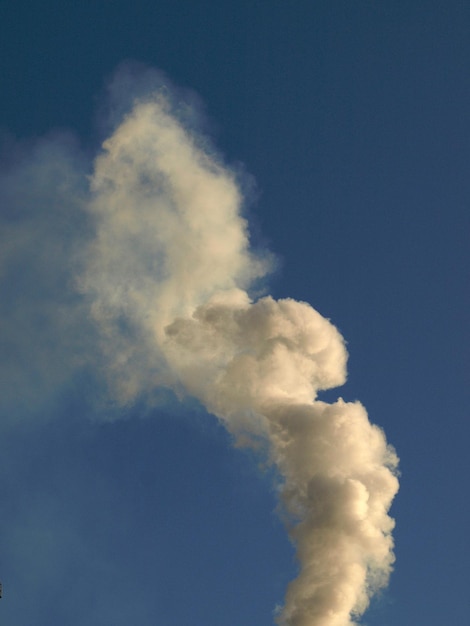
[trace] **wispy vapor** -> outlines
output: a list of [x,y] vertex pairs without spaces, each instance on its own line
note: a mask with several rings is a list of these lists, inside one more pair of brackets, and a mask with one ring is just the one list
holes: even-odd
[[88,196],[86,173],[87,164],[77,148],[76,142],[70,134],[56,133],[43,139],[21,145],[10,144],[10,151],[4,155],[6,165],[0,175],[0,343],[3,357],[0,362],[0,409],[3,416],[2,423],[35,412],[54,399],[69,382],[72,375],[89,361],[93,350],[93,329],[89,324],[85,303],[73,287],[88,229],[88,217],[84,209]]
[[392,520],[387,513],[398,486],[396,475],[397,458],[381,430],[370,423],[363,405],[339,400],[331,405],[317,400],[317,392],[345,383],[347,354],[343,339],[335,327],[308,304],[287,299],[277,301],[269,296],[254,299],[254,288],[269,270],[269,255],[255,254],[250,248],[246,219],[242,217],[243,197],[236,175],[217,156],[208,142],[192,129],[193,118],[167,87],[145,92],[140,81],[135,99],[129,98],[133,81],[125,72],[111,87],[116,103],[122,90],[131,106],[123,116],[121,105],[114,129],[94,163],[86,201],[79,203],[89,235],[81,240],[81,271],[70,268],[76,289],[82,296],[78,310],[87,305],[89,320],[98,331],[101,360],[110,393],[124,406],[163,387],[196,398],[224,423],[238,444],[261,449],[280,477],[280,511],[296,550],[300,575],[290,584],[277,620],[281,626],[347,626],[367,608],[371,595],[387,583],[393,561]]

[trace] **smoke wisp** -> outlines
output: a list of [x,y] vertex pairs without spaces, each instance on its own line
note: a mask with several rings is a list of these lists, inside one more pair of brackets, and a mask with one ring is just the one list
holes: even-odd
[[[275,617],[280,626],[349,626],[364,612],[373,593],[387,584],[393,561],[392,521],[388,512],[398,488],[396,456],[379,427],[372,425],[362,404],[341,401],[330,404],[317,400],[317,392],[345,383],[347,354],[340,332],[308,304],[287,299],[277,301],[269,296],[253,299],[254,288],[269,269],[269,257],[251,251],[247,223],[242,215],[243,199],[236,175],[216,156],[208,144],[180,114],[168,88],[147,95],[139,94],[96,158],[86,201],[80,202],[93,235],[87,239],[82,268],[74,281],[94,327],[99,331],[99,347],[109,388],[119,403],[126,405],[162,386],[196,398],[225,424],[239,446],[261,447],[280,476],[280,508],[299,562],[299,575],[288,587],[284,605]],[[119,79],[113,89],[119,94]]]

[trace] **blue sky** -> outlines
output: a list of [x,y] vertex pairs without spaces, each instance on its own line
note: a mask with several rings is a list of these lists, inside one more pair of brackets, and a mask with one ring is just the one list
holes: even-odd
[[297,569],[292,548],[277,514],[271,472],[261,471],[255,454],[234,448],[226,430],[193,399],[182,403],[160,396],[152,406],[142,398],[119,410],[103,397],[104,379],[82,363],[83,354],[98,360],[99,334],[70,280],[90,225],[81,209],[92,162],[108,132],[105,86],[121,62],[132,59],[163,71],[204,113],[203,129],[229,166],[244,173],[251,237],[257,250],[270,249],[277,257],[276,272],[265,281],[272,296],[307,301],[340,329],[349,349],[348,383],[320,397],[362,402],[400,456],[400,490],[392,506],[396,561],[389,587],[379,595],[361,621],[369,625],[465,623],[468,615],[469,506],[468,501],[468,335],[470,107],[469,46],[470,7],[465,2],[397,2],[393,3],[347,2],[159,2],[103,0],[66,6],[58,2],[19,2],[0,2],[1,126],[2,332],[0,577],[4,586],[0,622],[17,626],[129,624],[170,626],[183,624],[268,625]]

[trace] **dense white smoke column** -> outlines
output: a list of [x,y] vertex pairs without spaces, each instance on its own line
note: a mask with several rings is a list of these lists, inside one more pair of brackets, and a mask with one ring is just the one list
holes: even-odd
[[91,181],[93,198],[89,208],[96,221],[97,235],[88,252],[88,263],[81,287],[92,298],[92,315],[100,325],[110,381],[122,403],[163,384],[196,397],[223,421],[241,445],[263,446],[281,476],[280,499],[289,533],[296,546],[301,571],[287,590],[285,605],[276,618],[279,624],[287,626],[347,626],[366,609],[372,593],[387,583],[393,560],[392,521],[387,512],[399,485],[394,473],[398,461],[380,429],[370,424],[362,404],[341,401],[329,404],[315,400],[317,391],[344,384],[347,355],[342,338],[334,326],[306,303],[264,297],[253,303],[246,290],[266,271],[265,263],[250,253],[245,221],[240,215],[241,195],[233,177],[173,115],[171,105],[161,94],[139,101],[104,146]]

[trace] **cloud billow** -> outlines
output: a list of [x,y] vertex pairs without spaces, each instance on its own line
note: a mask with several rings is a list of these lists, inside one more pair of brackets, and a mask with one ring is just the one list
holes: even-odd
[[[280,511],[296,550],[300,573],[287,589],[285,602],[275,618],[281,626],[348,626],[364,612],[373,593],[387,584],[393,561],[392,521],[388,512],[398,488],[396,469],[398,460],[380,428],[370,423],[363,405],[340,400],[331,404],[317,400],[317,392],[345,383],[347,354],[344,341],[337,329],[307,303],[265,296],[255,299],[253,287],[269,272],[269,254],[254,253],[250,246],[247,220],[242,216],[243,196],[236,175],[218,158],[208,142],[193,130],[170,88],[143,90],[140,81],[137,98],[129,99],[130,73],[118,75],[112,87],[113,98],[118,101],[124,84],[130,108],[120,118],[96,159],[86,195],[77,203],[77,188],[68,189],[65,198],[56,197],[53,204],[72,208],[83,223],[71,246],[77,250],[77,262],[63,266],[75,291],[70,303],[71,321],[83,314],[95,340],[90,348],[106,382],[109,395],[125,407],[163,387],[196,398],[228,428],[238,445],[260,447],[279,475]],[[61,341],[66,353],[71,328],[64,327]],[[75,351],[86,362],[86,346]]]

